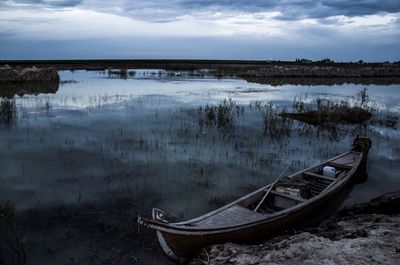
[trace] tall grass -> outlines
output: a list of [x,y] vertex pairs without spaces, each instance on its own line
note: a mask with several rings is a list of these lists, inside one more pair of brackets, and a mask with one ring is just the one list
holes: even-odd
[[198,112],[200,116],[199,119],[199,126],[201,130],[204,126],[217,128],[224,136],[226,136],[231,133],[233,133],[236,127],[237,118],[244,112],[244,109],[239,106],[233,101],[231,99],[227,100],[226,99],[216,106],[210,106],[208,105],[204,107],[199,107]]
[[0,124],[3,124],[7,126],[11,126],[16,120],[17,114],[17,110],[15,100],[13,99],[3,98],[5,99],[0,99]]
[[[262,109],[263,114],[264,132],[264,137],[268,137],[277,140],[281,140],[290,136],[293,126],[293,122],[288,118],[283,115],[278,115],[278,109],[274,107],[271,103],[265,105]],[[286,108],[282,110],[282,113],[286,113]]]
[[136,74],[136,72],[132,70],[124,69],[118,69],[120,70],[114,69],[108,69],[107,72],[108,77],[110,78],[114,78],[116,77],[122,79],[128,79],[130,77],[134,77]]
[[292,105],[292,110],[298,113],[302,113],[307,112],[312,110],[323,111],[334,111],[345,110],[356,107],[371,112],[377,110],[376,103],[370,99],[367,88],[362,88],[359,92],[352,96],[346,96],[338,100],[334,100],[328,99],[319,95],[317,97],[313,97],[308,94],[304,94],[299,96],[295,96]]

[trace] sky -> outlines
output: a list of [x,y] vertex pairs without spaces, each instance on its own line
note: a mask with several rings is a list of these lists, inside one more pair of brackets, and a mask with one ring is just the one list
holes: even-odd
[[266,60],[293,60],[297,58],[306,58],[314,60],[328,58],[338,61],[400,61],[400,0],[257,0],[111,0],[0,0],[0,59],[243,59]]

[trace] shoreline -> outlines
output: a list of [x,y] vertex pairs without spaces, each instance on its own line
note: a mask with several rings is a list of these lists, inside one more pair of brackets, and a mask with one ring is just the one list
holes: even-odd
[[[36,66],[41,68],[54,67],[58,70],[103,70],[109,68],[145,68],[156,69],[158,68],[176,70],[195,70],[208,68],[212,69],[255,70],[265,67],[283,66],[322,67],[336,67],[353,68],[357,69],[365,67],[370,67],[400,68],[400,62],[331,62],[317,61],[309,62],[287,61],[242,60],[199,60],[195,59],[191,60],[172,59],[103,59],[99,60],[95,59],[89,59],[87,60],[0,60],[0,65],[6,65],[24,67]],[[386,76],[393,76],[392,73]],[[377,73],[377,75],[382,75],[382,73]]]
[[376,84],[377,85],[387,85],[400,84],[400,62],[390,63],[386,62],[378,63],[350,62],[327,62],[319,61],[315,62],[271,61],[205,60],[0,60],[0,65],[8,65],[14,68],[31,67],[35,66],[41,69],[46,68],[53,68],[59,71],[66,70],[74,71],[76,70],[99,71],[110,69],[161,69],[174,71],[193,71],[207,69],[209,74],[219,78],[234,77],[241,78],[249,82],[275,86],[284,85],[338,85],[349,83],[364,85]]
[[399,242],[400,236],[399,228],[400,224],[400,191],[384,194],[366,203],[357,204],[344,208],[329,218],[314,226],[289,233],[278,235],[257,245],[242,245],[230,243],[215,245],[208,248],[206,255],[201,255],[191,261],[190,265],[207,264],[266,264],[287,265],[296,263],[303,264],[396,264],[400,257],[400,246]]

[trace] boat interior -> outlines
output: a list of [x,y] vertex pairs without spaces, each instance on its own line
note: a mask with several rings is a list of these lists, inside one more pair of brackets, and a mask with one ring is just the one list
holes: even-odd
[[265,187],[247,195],[234,202],[212,212],[191,220],[179,223],[175,223],[175,225],[183,225],[201,229],[215,229],[225,227],[230,227],[255,222],[264,219],[270,215],[287,209],[292,208],[317,196],[326,190],[339,180],[344,178],[349,175],[348,172],[357,165],[362,155],[356,152],[350,152],[331,160],[329,160],[314,167],[301,171],[290,176],[281,176],[273,183]]

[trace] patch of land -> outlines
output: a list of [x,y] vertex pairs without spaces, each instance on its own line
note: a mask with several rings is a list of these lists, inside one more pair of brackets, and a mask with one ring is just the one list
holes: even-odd
[[308,86],[327,85],[331,86],[338,85],[351,84],[368,85],[372,84],[379,85],[392,85],[400,83],[399,77],[395,76],[387,77],[382,76],[376,77],[297,77],[281,77],[261,76],[257,76],[245,75],[241,77],[251,83],[267,84],[272,86],[293,85],[304,85]]
[[192,261],[191,264],[280,264],[360,264],[397,264],[400,259],[400,191],[383,195],[367,203],[359,204],[344,209],[318,225],[295,233],[285,234],[266,241],[258,245],[239,245],[230,243],[210,247],[207,252]]
[[11,66],[6,64],[0,68],[0,83],[7,82],[11,82],[9,83],[16,82],[59,82],[60,78],[56,69],[51,67],[45,68],[40,68],[33,66],[14,66],[16,65]]
[[51,67],[47,68],[40,68],[33,66],[14,66],[6,65],[2,66],[0,65],[0,97],[11,98],[15,95],[33,94],[36,95],[40,93],[53,93],[57,92],[59,85],[60,78],[58,73],[56,69]]
[[328,123],[339,124],[356,124],[364,122],[372,118],[372,114],[368,111],[358,107],[342,107],[337,109],[317,110],[309,110],[304,112],[298,113],[282,113],[281,116],[285,118],[289,118],[294,119],[313,125],[320,125]]
[[349,62],[337,63],[327,60],[312,62],[307,60],[297,61],[254,61],[222,60],[53,60],[26,60],[24,61],[0,61],[0,65],[7,64],[13,67],[30,67],[35,66],[41,68],[45,68],[52,67],[58,70],[94,70],[117,69],[157,69],[191,71],[205,69],[211,70],[214,75],[220,77],[239,77],[252,82],[275,85],[288,84],[304,84],[308,85],[317,84],[338,84],[349,83],[372,84],[400,84],[400,62],[390,63],[389,62],[379,63]]

